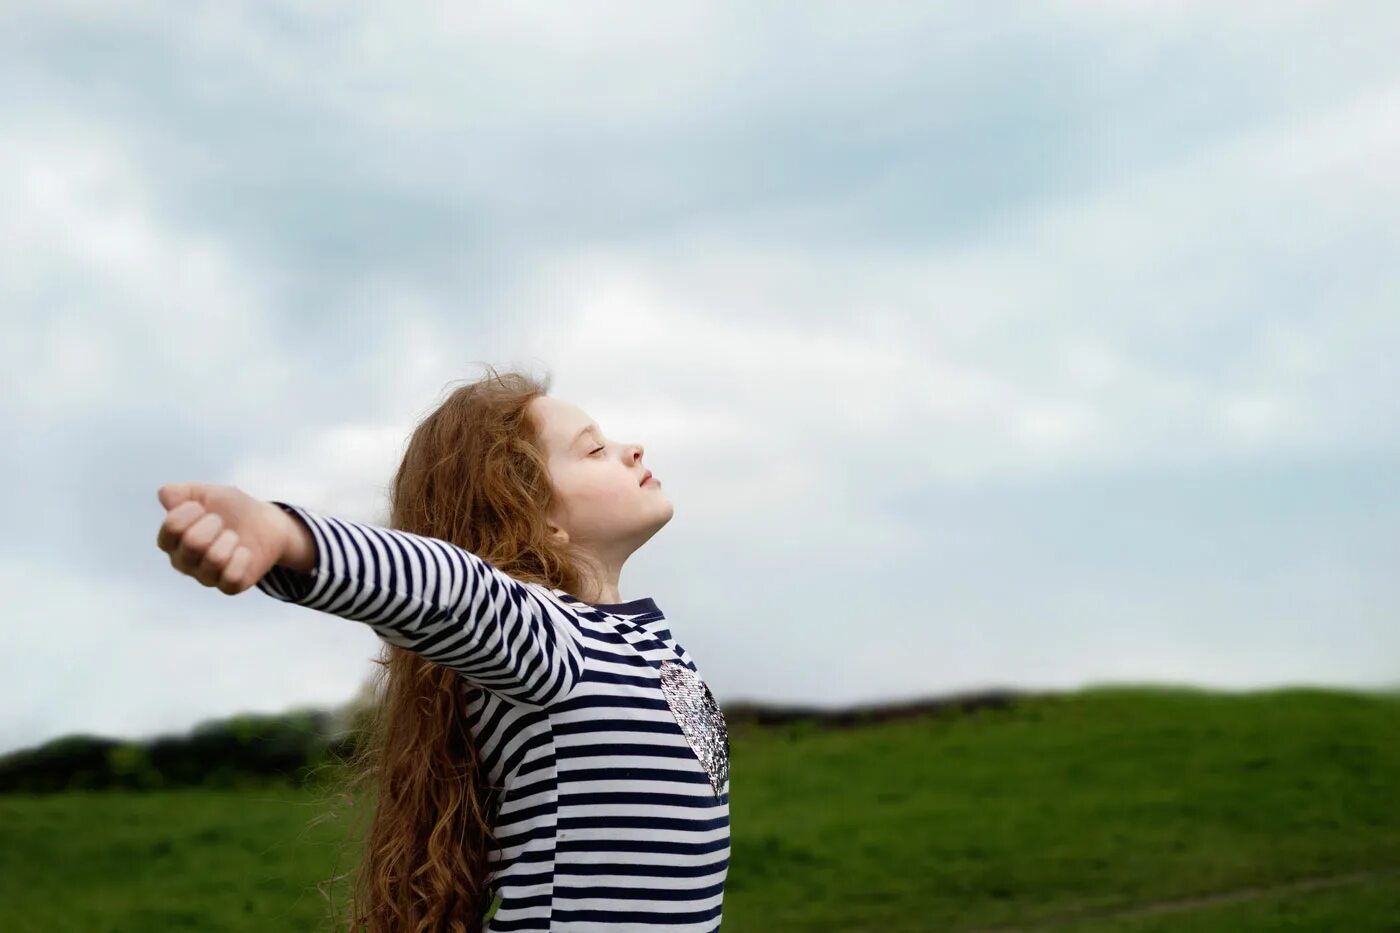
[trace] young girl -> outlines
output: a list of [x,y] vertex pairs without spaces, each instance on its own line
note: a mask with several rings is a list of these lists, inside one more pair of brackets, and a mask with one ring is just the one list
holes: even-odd
[[547,394],[551,380],[491,369],[491,375],[457,388],[414,430],[392,486],[389,529],[344,519],[281,501],[260,501],[231,486],[180,482],[159,488],[166,514],[157,539],[176,569],[230,596],[253,587],[274,598],[368,624],[382,641],[383,696],[368,760],[378,799],[355,886],[351,929],[372,931],[717,931],[730,853],[727,729],[714,697],[653,597],[622,599],[617,586],[623,562],[672,518],[673,506],[642,461],[643,446],[610,440],[584,410]]

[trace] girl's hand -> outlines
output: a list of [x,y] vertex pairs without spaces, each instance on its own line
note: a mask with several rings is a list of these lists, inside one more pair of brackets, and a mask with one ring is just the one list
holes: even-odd
[[[206,587],[216,587],[226,595],[235,595],[254,586],[276,564],[290,561],[308,570],[314,557],[314,545],[307,531],[275,504],[251,497],[235,486],[193,482],[167,484],[158,490],[159,501],[168,510],[157,537],[158,547],[169,554],[172,567],[193,577]],[[308,556],[307,543],[313,548]]]

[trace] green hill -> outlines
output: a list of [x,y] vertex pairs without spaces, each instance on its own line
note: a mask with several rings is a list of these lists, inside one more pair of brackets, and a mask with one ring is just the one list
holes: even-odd
[[[952,705],[923,714],[835,726],[809,719],[768,726],[738,715],[731,724],[733,850],[725,907],[724,933],[755,931],[1105,930],[1400,930],[1400,697],[1315,689],[1238,693],[1114,686],[974,707]],[[0,795],[0,930],[13,931],[322,930],[325,902],[317,884],[350,866],[335,862],[345,823],[317,819],[324,807],[315,790],[273,785],[249,790],[198,789]]]

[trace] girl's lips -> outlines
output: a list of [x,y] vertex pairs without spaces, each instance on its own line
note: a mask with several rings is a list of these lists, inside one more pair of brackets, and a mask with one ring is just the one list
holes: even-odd
[[646,486],[645,485],[654,483],[659,484],[659,480],[656,480],[652,474],[648,473],[641,483],[640,485]]

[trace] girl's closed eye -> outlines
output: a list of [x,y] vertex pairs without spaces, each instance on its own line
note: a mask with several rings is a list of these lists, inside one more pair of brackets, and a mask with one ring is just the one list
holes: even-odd
[[600,447],[590,452],[590,455],[594,453],[596,453],[605,449],[605,447]]

